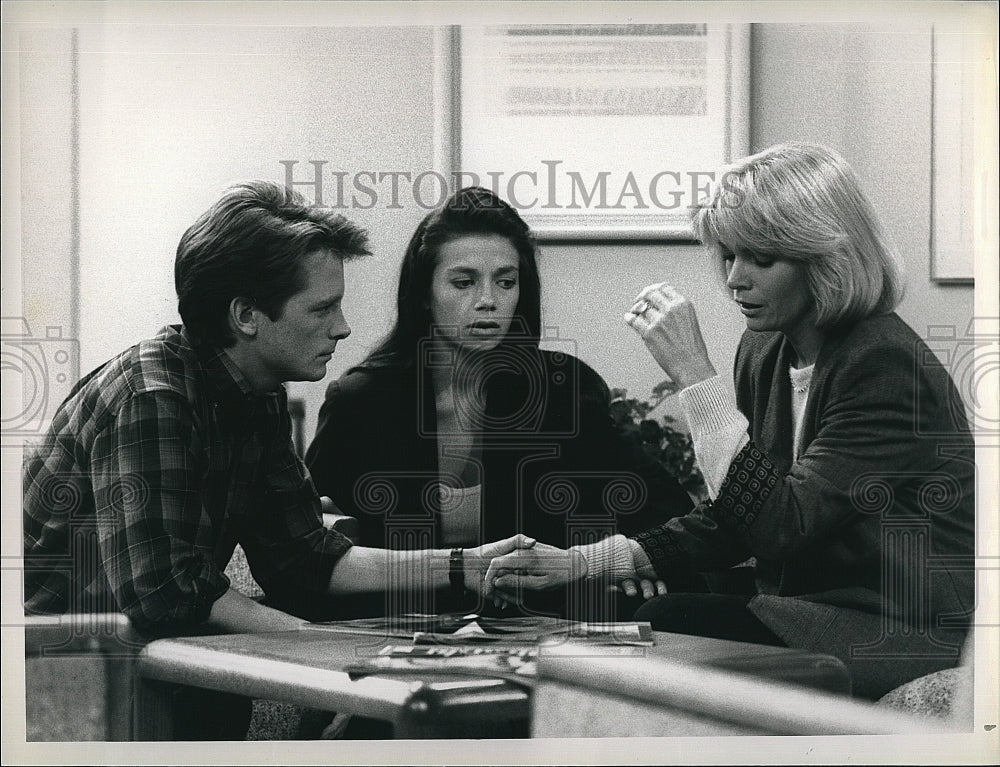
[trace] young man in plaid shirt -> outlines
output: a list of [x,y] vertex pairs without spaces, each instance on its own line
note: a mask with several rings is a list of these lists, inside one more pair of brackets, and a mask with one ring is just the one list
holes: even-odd
[[481,592],[482,576],[492,557],[534,543],[520,536],[465,551],[460,573],[448,550],[396,551],[355,547],[339,533],[322,527],[320,502],[306,468],[294,451],[283,381],[321,381],[338,342],[351,333],[340,306],[344,290],[343,260],[367,254],[367,234],[340,215],[310,205],[299,195],[271,182],[252,182],[233,187],[186,231],[177,248],[175,279],[183,325],[164,327],[155,337],[131,347],[82,379],[56,413],[46,435],[25,453],[24,482],[25,609],[28,614],[119,610],[145,635],[286,630],[298,627],[302,620],[248,598],[232,588],[223,571],[237,543],[243,545],[255,577],[274,604],[285,596],[321,600],[349,593],[387,591],[390,583],[397,588],[434,589],[460,581]]

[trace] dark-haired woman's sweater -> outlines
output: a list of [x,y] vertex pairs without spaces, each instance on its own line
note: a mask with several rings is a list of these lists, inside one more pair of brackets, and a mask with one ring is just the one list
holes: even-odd
[[[599,375],[579,359],[563,353],[526,349],[488,373],[486,413],[481,422],[463,425],[482,436],[482,465],[472,470],[482,481],[481,541],[490,542],[521,532],[562,548],[617,532],[632,534],[691,510],[691,499],[675,480],[614,427],[608,411],[608,388]],[[364,368],[352,370],[328,387],[315,438],[307,451],[306,462],[320,495],[329,495],[343,512],[359,518],[361,545],[395,548],[441,547],[441,509],[436,491],[439,481],[437,419],[430,371],[407,368]]]

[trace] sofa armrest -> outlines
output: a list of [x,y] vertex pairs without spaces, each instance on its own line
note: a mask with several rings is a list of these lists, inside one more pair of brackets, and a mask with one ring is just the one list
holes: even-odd
[[145,645],[147,640],[135,631],[127,617],[120,613],[96,613],[92,614],[36,615],[25,617],[25,657],[50,657],[60,655],[108,655],[127,656],[137,654]]
[[132,627],[125,615],[117,613],[96,613],[34,616],[26,617],[24,625],[25,653],[25,716],[26,738],[30,741],[129,741],[133,736],[132,694],[133,670],[136,657],[147,641]]

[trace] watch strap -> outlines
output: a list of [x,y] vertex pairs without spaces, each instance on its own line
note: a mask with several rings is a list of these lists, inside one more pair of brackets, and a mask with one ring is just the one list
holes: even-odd
[[449,580],[452,593],[457,596],[462,596],[465,592],[464,551],[462,548],[455,548],[451,550],[449,561]]

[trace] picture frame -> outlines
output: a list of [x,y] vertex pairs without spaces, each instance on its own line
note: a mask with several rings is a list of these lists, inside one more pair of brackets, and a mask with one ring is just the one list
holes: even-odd
[[618,240],[693,241],[688,214],[725,164],[749,152],[749,24],[594,25],[548,25],[447,26],[436,31],[435,116],[435,164],[455,188],[476,183],[490,187],[519,210],[540,241]]
[[932,204],[930,277],[932,281],[947,284],[973,284],[977,249],[982,247],[982,238],[977,238],[986,210],[987,192],[983,182],[991,177],[982,167],[977,167],[977,157],[988,156],[977,150],[984,137],[977,134],[977,125],[987,125],[985,118],[977,122],[977,104],[990,102],[978,100],[977,89],[981,88],[982,74],[977,71],[976,58],[977,37],[961,29],[935,23],[932,33]]

